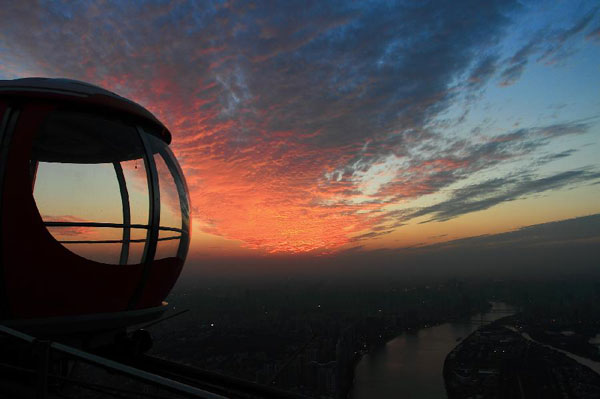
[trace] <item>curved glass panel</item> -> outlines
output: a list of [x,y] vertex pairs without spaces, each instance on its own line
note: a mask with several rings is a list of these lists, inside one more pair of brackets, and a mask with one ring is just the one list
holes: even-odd
[[137,159],[121,162],[121,164],[126,182],[130,205],[131,221],[132,224],[148,224],[149,216],[149,199],[147,174],[144,159]]
[[177,256],[182,259],[185,259],[189,248],[191,227],[190,208],[191,210],[189,191],[181,168],[170,148],[165,146],[162,155],[169,165],[176,179],[177,187],[180,200],[182,223],[182,234]]
[[46,162],[38,162],[34,194],[40,212],[44,221],[97,221],[117,223],[122,223],[122,209],[120,192],[113,165],[109,163],[87,164]]
[[182,224],[182,220],[180,202],[177,189],[174,178],[168,168],[162,155],[156,154],[154,156],[159,179],[160,195],[160,201],[161,205],[160,210],[160,225],[166,227],[171,227],[180,229]]
[[177,256],[178,250],[180,243],[181,233],[169,231],[165,231],[161,230],[159,233],[159,239],[155,259],[160,259]]
[[130,237],[129,250],[127,264],[138,264],[142,262],[142,259],[147,237],[148,229],[132,228],[130,232]]
[[189,243],[189,198],[184,178],[178,163],[166,144],[155,136],[147,136],[156,166],[160,190],[160,225],[155,259],[174,257],[185,259]]
[[177,257],[185,259],[189,245],[189,203],[187,189],[180,167],[166,144],[161,140],[123,121],[95,114],[68,110],[60,110],[51,115],[34,140],[30,168],[34,198],[45,225],[54,238],[72,252],[95,261],[110,264],[137,264],[158,259]]
[[135,128],[120,120],[89,113],[60,109],[51,115],[35,138],[32,151],[31,168],[33,195],[42,218],[52,236],[69,250],[88,259],[109,264],[126,264],[139,263],[148,231],[149,192],[144,147]]

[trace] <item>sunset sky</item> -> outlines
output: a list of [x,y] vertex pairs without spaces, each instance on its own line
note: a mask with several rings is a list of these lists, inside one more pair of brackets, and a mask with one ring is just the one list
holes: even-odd
[[595,1],[480,1],[365,1],[263,2],[113,1],[10,1],[0,7],[0,79],[39,76],[72,78],[97,84],[144,105],[168,126],[173,135],[172,147],[183,168],[190,189],[194,221],[190,259],[255,256],[264,257],[302,253],[318,255],[399,249],[512,231],[527,226],[600,213],[600,10]]

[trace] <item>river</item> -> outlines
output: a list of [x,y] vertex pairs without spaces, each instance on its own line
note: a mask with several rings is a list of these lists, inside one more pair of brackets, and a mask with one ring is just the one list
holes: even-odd
[[480,326],[481,322],[486,323],[507,316],[513,312],[512,308],[502,303],[493,303],[493,307],[488,313],[478,314],[469,319],[458,322],[447,323],[409,333],[403,333],[383,346],[366,355],[360,360],[355,369],[354,384],[351,397],[355,399],[380,399],[393,398],[438,399],[446,397],[442,371],[445,357],[457,344],[458,340],[466,337]]

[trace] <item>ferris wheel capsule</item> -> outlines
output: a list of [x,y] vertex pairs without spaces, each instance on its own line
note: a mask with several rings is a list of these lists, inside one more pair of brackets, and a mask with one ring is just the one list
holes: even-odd
[[138,104],[94,85],[66,79],[27,78],[0,81],[0,323],[27,331],[60,332],[94,331],[119,328],[155,319],[166,309],[165,299],[174,285],[184,265],[190,241],[190,208],[188,191],[182,171],[170,148],[171,133],[155,116]]

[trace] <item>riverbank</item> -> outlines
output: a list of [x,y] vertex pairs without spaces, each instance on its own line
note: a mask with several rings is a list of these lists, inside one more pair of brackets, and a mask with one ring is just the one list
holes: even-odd
[[518,398],[523,397],[600,397],[600,376],[589,368],[580,364],[563,352],[539,343],[527,338],[519,329],[507,325],[514,319],[509,316],[479,329],[469,336],[448,355],[444,363],[444,379],[449,399],[461,399],[471,397],[491,398],[502,397]]
[[[539,326],[534,329],[527,325],[520,319],[516,317],[510,317],[505,320],[505,327],[519,334],[525,339],[534,343],[561,353],[574,360],[580,364],[590,369],[600,376],[600,359],[594,351],[589,351],[586,347],[579,344],[580,340],[576,338],[574,346],[569,338],[561,341],[554,338],[558,334],[550,330],[545,330],[543,337],[551,336],[554,339],[549,342],[546,340],[539,340],[539,335],[532,333],[532,331],[539,332]],[[565,337],[570,338],[570,334]]]
[[[430,319],[398,329],[388,336],[382,336],[380,340],[361,350],[357,351],[352,364],[348,366],[347,374],[352,376],[348,388],[340,398],[351,398],[360,399],[362,390],[360,388],[356,394],[355,384],[356,382],[356,369],[364,358],[369,362],[381,352],[385,352],[386,346],[403,337],[409,341],[419,341],[419,336],[423,335],[423,331],[433,332],[441,328],[446,329],[442,326],[458,325],[463,326],[466,334],[466,329],[470,328],[472,317],[483,313],[487,314],[492,308],[492,304],[486,302],[467,312],[463,312],[452,315],[445,315],[436,319]],[[439,371],[440,377],[440,386],[443,391],[443,381],[441,381],[441,373],[444,356],[456,345],[456,336],[449,331],[443,331],[439,334],[435,333],[430,338],[435,341],[438,337],[447,337],[443,343],[437,342],[434,351],[434,355],[440,358],[433,361],[431,367]],[[431,345],[425,344],[424,347],[431,347]],[[431,353],[426,356],[430,357]],[[438,359],[440,363],[436,363]]]

